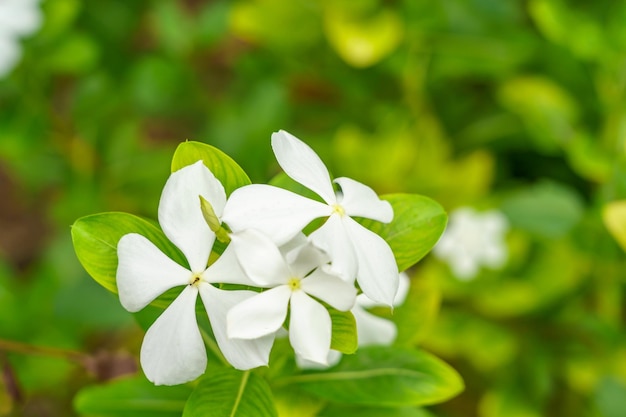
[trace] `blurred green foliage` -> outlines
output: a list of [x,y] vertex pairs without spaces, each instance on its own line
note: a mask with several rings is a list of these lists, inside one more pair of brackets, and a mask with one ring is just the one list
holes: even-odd
[[[308,142],[327,161],[335,176],[350,176],[383,193],[417,192],[433,198],[449,210],[465,205],[502,209],[509,219],[509,262],[502,271],[486,271],[468,283],[456,280],[444,264],[429,256],[417,265],[412,278],[423,319],[415,318],[415,335],[401,335],[398,344],[420,344],[454,365],[465,378],[466,391],[453,401],[423,411],[407,410],[404,415],[522,417],[565,415],[573,417],[621,417],[626,396],[626,341],[624,335],[625,255],[608,231],[624,246],[626,217],[617,202],[626,198],[626,2],[617,1],[377,0],[165,0],[111,1],[45,0],[43,28],[23,41],[22,61],[0,83],[0,339],[84,353],[80,360],[63,354],[25,355],[0,348],[0,415],[81,415],[71,406],[72,397],[83,387],[135,369],[122,359],[125,351],[136,355],[143,334],[130,315],[80,267],[72,250],[69,227],[77,217],[104,211],[122,211],[155,218],[159,193],[169,173],[171,156],[179,143],[187,139],[211,143],[238,161],[254,182],[266,181],[279,171],[268,146],[270,133],[283,128]],[[78,409],[89,415],[89,407],[78,398]],[[399,309],[399,320],[416,317]],[[329,409],[319,415],[341,415],[342,411]],[[280,417],[292,415],[286,405]]]

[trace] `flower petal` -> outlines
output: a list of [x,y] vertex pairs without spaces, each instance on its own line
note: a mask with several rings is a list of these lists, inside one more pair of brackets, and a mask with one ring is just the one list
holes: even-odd
[[204,372],[207,362],[206,350],[196,321],[195,310],[195,303],[198,292],[195,286],[187,286],[183,291],[159,317],[148,330],[144,338],[140,355],[141,366],[148,379],[156,385],[172,385],[181,384],[195,379]]
[[342,357],[342,353],[338,351],[331,349],[328,354],[327,364],[322,364],[315,362],[310,361],[301,357],[300,355],[296,354],[295,359],[296,364],[300,369],[313,370],[320,370],[327,369],[339,363]]
[[353,307],[356,297],[356,288],[352,285],[347,283],[337,276],[331,275],[319,269],[312,273],[301,281],[301,287],[303,291],[327,303],[339,311],[348,311]]
[[310,297],[303,291],[294,291],[291,298],[291,302],[289,336],[290,342],[296,353],[304,359],[323,364],[327,364],[331,341],[332,324],[330,316],[327,310],[319,303]]
[[299,139],[284,130],[272,134],[271,142],[274,153],[279,164],[288,176],[318,194],[325,201],[330,205],[335,204],[336,200],[335,193],[332,186],[329,173],[325,165],[316,153],[306,144]]
[[387,201],[380,199],[373,189],[361,183],[349,178],[343,177],[333,180],[340,185],[342,193],[341,205],[349,216],[362,217],[379,221],[384,223],[388,223],[392,221],[394,213],[391,204]]
[[292,292],[288,285],[282,285],[263,292],[243,301],[232,308],[227,315],[227,334],[229,338],[248,339],[255,339],[276,332],[283,324],[287,314],[288,302]]
[[[410,286],[410,280],[408,276],[404,271],[399,274],[399,283],[398,290],[394,298],[393,304],[394,308],[403,304],[408,294]],[[372,308],[374,307],[385,306],[380,303],[372,300],[363,293],[357,296],[356,303],[359,306],[363,308]]]
[[234,245],[230,244],[225,250],[220,257],[201,274],[203,281],[210,283],[223,283],[238,284],[254,286],[258,285],[247,276],[241,267],[234,248]]
[[327,253],[333,263],[327,269],[332,273],[338,275],[347,282],[353,283],[356,277],[357,271],[357,260],[352,242],[339,215],[335,214],[328,218],[326,222],[318,229],[313,232],[309,237],[313,244]]
[[295,236],[309,223],[316,218],[328,216],[332,211],[330,206],[301,196],[292,192],[273,186],[261,184],[253,184],[236,189],[227,201],[222,220],[235,232],[251,228],[259,230],[270,237],[278,245],[284,244]]
[[228,338],[226,328],[227,314],[230,309],[243,301],[257,295],[252,291],[233,291],[221,290],[207,283],[202,283],[199,287],[201,297],[206,310],[217,342],[224,356],[233,367],[240,370],[245,370],[267,365],[269,361],[269,356],[275,337],[274,333],[255,339],[249,340]]
[[222,185],[202,162],[198,161],[171,174],[162,192],[158,212],[159,222],[165,234],[185,255],[193,272],[200,273],[206,269],[208,260],[216,235],[211,231],[202,214],[199,196],[204,197],[212,206],[217,216],[221,216],[226,200],[225,192]]
[[397,330],[396,326],[393,322],[374,315],[366,311],[360,307],[355,307],[352,311],[356,321],[358,337],[358,346],[377,345],[382,345],[387,346],[393,343],[397,335]]
[[289,263],[292,273],[297,277],[304,277],[313,270],[328,263],[330,259],[327,254],[316,247],[307,239],[305,239],[303,245],[298,248],[294,249],[285,256],[286,261]]
[[134,312],[139,311],[165,291],[176,286],[188,284],[191,277],[191,272],[178,264],[165,255],[153,243],[143,236],[135,233],[122,236],[117,245],[118,265],[116,279],[121,304],[129,311]]
[[[11,37],[2,36],[2,33],[0,33],[0,55],[3,59],[0,59],[0,78],[9,73],[19,61],[21,58],[22,53],[21,50],[21,46],[18,40]],[[0,26],[2,23],[0,21]],[[1,9],[0,14],[1,16]]]
[[273,287],[277,285],[286,284],[291,275],[291,271],[285,261],[276,245],[265,235],[253,229],[250,229],[231,234],[231,244],[236,254],[242,269],[255,284],[265,287]]
[[399,283],[399,273],[393,253],[386,241],[376,234],[359,224],[349,217],[344,216],[343,222],[352,242],[358,263],[357,280],[364,293],[373,300],[392,307],[394,298],[397,292]]

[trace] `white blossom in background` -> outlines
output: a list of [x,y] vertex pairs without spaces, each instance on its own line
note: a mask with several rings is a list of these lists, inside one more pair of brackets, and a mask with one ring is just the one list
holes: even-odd
[[226,291],[217,288],[211,284],[220,283],[254,285],[243,272],[233,250],[229,247],[212,265],[206,267],[216,236],[206,223],[201,210],[199,195],[210,202],[217,216],[221,215],[226,199],[224,188],[203,163],[199,161],[171,174],[163,190],[159,205],[158,216],[160,225],[168,239],[184,254],[190,267],[183,267],[171,259],[146,238],[136,233],[127,234],[120,239],[117,249],[119,262],[116,276],[119,296],[122,304],[128,311],[135,312],[141,310],[161,294],[174,287],[184,286],[183,290],[163,312],[148,330],[143,341],[140,354],[140,361],[147,378],[157,385],[173,385],[193,380],[204,373],[207,362],[206,349],[196,319],[196,301],[199,294],[208,315],[217,342],[226,359],[236,368],[242,370],[267,365],[274,337],[270,332],[255,340],[229,339],[226,333],[226,314],[230,308],[258,293],[244,290]]
[[275,333],[281,328],[287,317],[289,310],[289,340],[296,354],[308,360],[326,365],[331,343],[332,324],[329,312],[316,298],[328,304],[339,311],[347,311],[354,306],[356,295],[355,286],[345,282],[340,277],[329,274],[321,267],[327,264],[327,257],[304,239],[304,245],[298,246],[283,254],[272,240],[259,231],[251,229],[231,234],[232,242],[243,269],[256,286],[268,289],[236,305],[228,312],[227,321],[228,336],[235,339],[254,339]]
[[0,78],[9,73],[19,61],[21,57],[21,48],[20,39],[33,33],[40,28],[42,21],[42,13],[39,6],[39,0],[0,0]]
[[310,199],[280,188],[262,184],[249,185],[235,190],[227,202],[222,219],[235,232],[248,229],[256,229],[267,235],[279,246],[290,240],[315,218],[326,218],[325,223],[308,237],[313,244],[327,253],[332,263],[329,267],[333,273],[340,275],[346,281],[352,284],[356,278],[361,289],[369,298],[391,306],[398,287],[398,270],[392,250],[384,239],[356,222],[351,216],[367,218],[389,224],[393,218],[393,209],[387,201],[381,200],[370,187],[348,178],[337,178],[333,181],[342,189],[335,193],[328,170],[319,157],[309,146],[292,135],[282,130],[272,135],[272,147],[278,162],[288,176],[317,194],[324,202]]
[[447,263],[456,277],[461,280],[469,280],[475,277],[482,267],[497,269],[504,265],[508,257],[508,251],[505,240],[505,236],[509,227],[507,219],[501,212],[494,210],[479,212],[469,207],[462,207],[452,212],[449,218],[448,225],[443,235],[433,250],[434,255]]

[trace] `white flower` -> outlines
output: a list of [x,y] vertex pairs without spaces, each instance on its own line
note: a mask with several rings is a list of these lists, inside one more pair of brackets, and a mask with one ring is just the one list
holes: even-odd
[[42,14],[38,4],[40,0],[0,0],[0,78],[8,73],[17,63],[21,56],[21,47],[19,42],[19,38],[30,34],[34,32],[40,27],[42,19]]
[[[379,345],[389,346],[395,341],[397,334],[397,326],[391,321],[375,315],[366,310],[367,309],[384,305],[370,299],[364,294],[359,294],[356,299],[356,302],[351,311],[355,318],[358,338],[358,346]],[[332,350],[328,353],[327,365],[322,365],[318,363],[307,360],[296,354],[296,363],[300,369],[324,369],[336,365],[342,359],[342,353]],[[400,273],[399,287],[393,302],[394,307],[402,305],[408,293],[410,281],[406,273]]]
[[341,311],[348,311],[355,303],[356,291],[353,285],[347,283],[340,278],[327,273],[320,267],[327,262],[319,251],[309,245],[304,245],[284,255],[269,238],[257,231],[251,229],[231,235],[243,269],[258,286],[270,289],[256,295],[240,303],[231,309],[227,317],[228,336],[233,338],[254,339],[277,332],[284,323],[289,307],[289,340],[296,353],[304,358],[325,365],[330,348],[332,325],[330,315],[326,308],[312,297],[314,297]]
[[[375,315],[365,309],[382,306],[384,305],[372,300],[364,294],[359,294],[354,307],[351,311],[355,317],[358,337],[358,346],[377,345],[383,345],[387,346],[393,343],[397,335],[397,329],[395,324],[391,321]],[[410,281],[406,273],[400,273],[398,290],[394,298],[393,305],[395,307],[402,305],[407,295],[410,285]]]
[[475,277],[482,265],[491,268],[499,268],[503,266],[508,256],[506,244],[504,238],[509,225],[505,217],[501,212],[494,210],[483,212],[478,212],[468,207],[462,207],[451,213],[449,223],[443,235],[433,250],[434,255],[447,262],[455,276],[462,280],[469,280]]
[[243,187],[234,191],[224,210],[223,220],[234,231],[256,228],[270,237],[279,245],[288,241],[314,219],[328,217],[325,223],[309,236],[310,240],[329,255],[332,261],[332,271],[351,283],[356,278],[361,288],[371,299],[391,305],[398,288],[398,272],[393,253],[384,239],[357,223],[352,217],[363,217],[387,223],[393,219],[393,209],[387,201],[380,200],[372,189],[354,180],[344,177],[333,180],[341,187],[341,192],[335,192],[326,166],[309,146],[285,131],[280,131],[272,135],[272,146],[278,162],[287,175],[319,195],[324,202],[309,199],[283,189],[266,185],[256,184]]
[[165,185],[159,205],[158,215],[160,224],[166,236],[183,253],[189,264],[189,268],[183,267],[171,259],[146,238],[134,233],[123,235],[118,244],[118,256],[117,283],[120,300],[123,306],[131,312],[139,311],[164,292],[176,286],[185,286],[183,290],[147,331],[141,349],[141,365],[148,379],[156,384],[174,385],[195,379],[204,372],[207,362],[206,351],[196,320],[195,306],[198,294],[200,294],[218,344],[227,360],[237,369],[247,369],[267,364],[273,338],[271,334],[256,340],[230,340],[226,334],[226,313],[234,305],[256,294],[252,291],[227,291],[216,288],[212,283],[252,284],[240,268],[234,252],[230,247],[211,265],[207,268],[208,259],[216,236],[209,228],[202,215],[199,196],[210,202],[218,216],[222,213],[226,198],[222,185],[202,163],[199,161],[172,174]]

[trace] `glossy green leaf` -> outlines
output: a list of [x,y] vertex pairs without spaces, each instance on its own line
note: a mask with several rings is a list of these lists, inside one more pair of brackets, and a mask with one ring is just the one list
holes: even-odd
[[191,387],[185,385],[171,386],[155,386],[143,376],[138,376],[133,378],[117,380],[107,384],[88,387],[81,390],[74,399],[74,408],[82,415],[93,417],[179,417],[191,392]]
[[325,406],[326,402],[299,389],[293,386],[289,386],[274,390],[273,393],[277,410],[280,417],[317,417],[321,409]]
[[117,254],[117,244],[122,236],[129,233],[139,233],[147,238],[174,260],[182,265],[186,265],[185,259],[178,249],[171,243],[160,229],[154,223],[130,214],[117,212],[110,212],[92,215],[80,218],[72,226],[71,231],[74,249],[79,260],[87,272],[101,285],[112,292],[117,293],[116,278],[116,273],[118,261]]
[[389,318],[395,322],[398,330],[398,334],[394,343],[400,346],[411,346],[416,344],[429,334],[429,332],[436,320],[440,305],[441,297],[441,291],[438,284],[432,278],[421,276],[422,277],[412,279],[408,294],[405,300],[399,307],[395,308],[392,314]]
[[182,417],[247,417],[251,416],[260,417],[276,417],[277,414],[270,389],[265,380],[250,371],[243,372],[232,369],[214,370],[202,379],[189,398]]
[[443,208],[435,201],[427,197],[414,194],[393,194],[380,197],[390,202],[394,211],[394,217],[392,223],[386,224],[365,219],[361,220],[362,224],[381,236],[387,241],[393,251],[400,271],[405,270],[416,263],[422,258],[434,247],[445,228],[447,221],[447,216]]
[[538,236],[553,238],[565,235],[581,220],[584,210],[584,206],[581,198],[572,188],[552,182],[544,182],[514,193],[502,202],[502,210],[507,216],[513,226],[527,231]]
[[346,354],[354,353],[357,349],[358,345],[358,341],[355,318],[351,312],[343,312],[330,308],[329,310],[332,322],[332,327],[331,348]]
[[626,251],[626,200],[619,200],[621,201],[616,201],[606,204],[602,213],[603,220],[606,227],[622,249]]
[[228,195],[238,188],[251,183],[250,179],[243,169],[230,157],[220,150],[210,145],[193,141],[189,141],[180,144],[176,150],[172,160],[171,171],[173,172],[192,164],[199,160],[203,160],[204,164],[209,168],[216,178],[220,180]]
[[344,357],[338,365],[328,370],[320,372],[311,372],[285,379],[284,383],[296,384],[304,390],[333,402],[358,405],[367,405],[387,407],[403,407],[438,403],[453,397],[463,389],[463,381],[455,370],[439,359],[423,351],[389,347],[369,347],[360,349],[357,354]]
[[382,407],[361,407],[337,405],[333,404],[321,412],[317,417],[431,417],[433,415],[422,409],[413,407],[390,408]]

